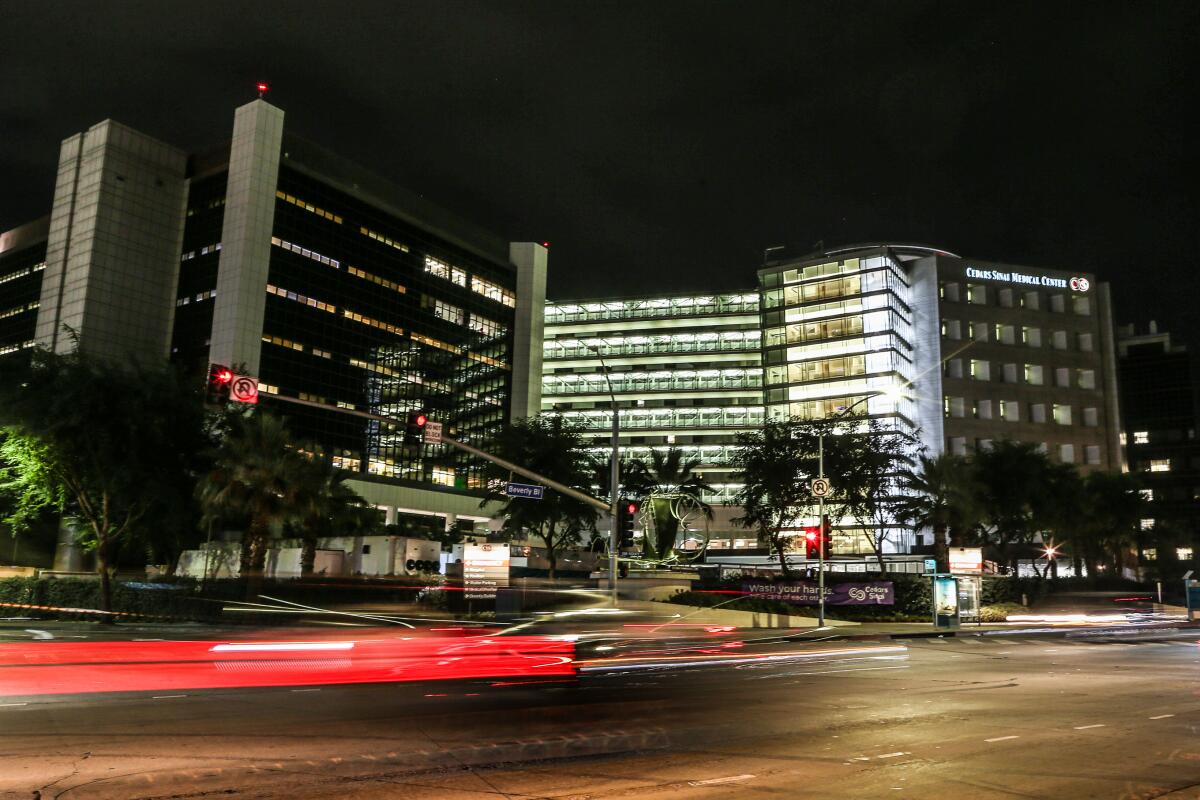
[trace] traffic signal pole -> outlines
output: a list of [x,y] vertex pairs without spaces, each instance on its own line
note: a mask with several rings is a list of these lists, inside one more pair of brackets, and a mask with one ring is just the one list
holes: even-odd
[[[825,554],[825,516],[824,507],[825,497],[822,493],[818,498],[819,511],[818,512],[818,621],[819,627],[825,627],[825,572],[824,568]],[[824,460],[823,443],[824,439],[823,428],[818,437],[819,448],[818,457],[819,461],[818,466],[819,478],[824,479]]]
[[[609,506],[604,502],[530,470],[507,461],[467,444],[443,436],[440,441],[458,449],[496,464],[512,472],[539,482],[558,492],[596,508],[601,511],[609,511]],[[328,405],[280,395],[271,395],[271,402],[279,401],[334,411],[392,424],[403,424],[404,421],[391,417],[350,409],[332,408]]]

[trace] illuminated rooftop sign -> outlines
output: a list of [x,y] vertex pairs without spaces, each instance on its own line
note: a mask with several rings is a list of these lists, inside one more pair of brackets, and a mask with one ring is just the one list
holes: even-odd
[[1089,279],[1082,277],[1061,278],[1044,275],[1037,275],[1012,271],[1006,271],[990,269],[980,269],[968,267],[965,274],[968,278],[997,281],[1015,284],[1067,289],[1079,292],[1087,292],[1090,287]]

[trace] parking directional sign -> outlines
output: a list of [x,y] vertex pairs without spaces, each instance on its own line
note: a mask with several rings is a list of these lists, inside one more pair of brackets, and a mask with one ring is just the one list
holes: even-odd
[[505,494],[510,497],[539,500],[544,498],[544,487],[540,485],[533,485],[510,482],[506,485]]
[[813,497],[827,497],[830,492],[831,487],[828,479],[824,478],[816,478],[811,481],[810,487]]

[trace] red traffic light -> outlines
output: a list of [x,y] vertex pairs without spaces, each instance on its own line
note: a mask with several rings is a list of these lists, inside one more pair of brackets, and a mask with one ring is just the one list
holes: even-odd
[[423,414],[419,414],[414,417],[413,424],[419,427],[424,427],[427,422],[427,416]]
[[234,376],[233,375],[232,371],[226,368],[222,368],[215,370],[213,377],[214,382],[224,384],[232,382]]
[[632,502],[627,505],[627,510],[626,508],[628,514],[634,514],[637,512],[638,508],[637,504]]

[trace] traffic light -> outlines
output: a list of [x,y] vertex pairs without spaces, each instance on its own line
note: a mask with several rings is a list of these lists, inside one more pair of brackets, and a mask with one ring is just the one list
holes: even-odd
[[230,397],[230,391],[234,376],[232,370],[227,366],[214,363],[210,365],[206,387],[206,400],[209,404],[220,405],[227,403]]
[[638,503],[631,501],[621,501],[618,506],[618,547],[631,547],[633,543],[635,521],[638,510]]
[[831,550],[831,525],[827,514],[823,519],[823,526],[807,526],[803,528],[806,554],[806,559],[815,560],[822,558],[819,549],[823,544],[824,550],[824,558],[828,560]]
[[409,413],[407,418],[404,439],[405,444],[411,444],[418,445],[422,443],[424,438],[424,429],[428,420],[427,415],[422,411],[415,411]]

